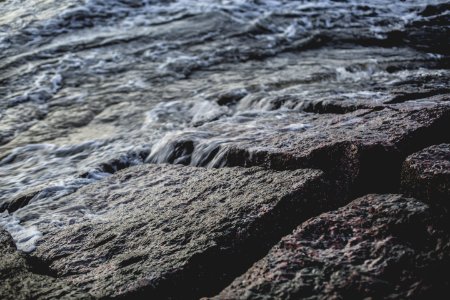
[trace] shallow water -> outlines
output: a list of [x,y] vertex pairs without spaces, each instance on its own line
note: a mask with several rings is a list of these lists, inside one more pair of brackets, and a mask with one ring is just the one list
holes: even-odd
[[[396,32],[408,32],[408,25],[428,18],[420,14],[427,4],[437,4],[445,1],[342,1],[320,1],[232,0],[228,1],[74,0],[5,0],[0,3],[0,204],[32,191],[30,204],[13,212],[4,211],[0,216],[0,223],[9,230],[22,250],[31,251],[40,235],[39,224],[65,225],[63,197],[122,168],[141,163],[180,163],[217,168],[226,164],[224,154],[227,147],[244,140],[256,143],[261,136],[282,131],[319,130],[303,120],[302,116],[314,112],[315,104],[327,105],[336,103],[351,110],[357,107],[372,107],[393,99],[392,89],[425,77],[432,79],[433,85],[445,88],[449,74],[442,62],[446,55],[395,38]],[[176,145],[188,140],[194,149],[182,154]],[[52,213],[56,208],[62,210],[56,215]]]

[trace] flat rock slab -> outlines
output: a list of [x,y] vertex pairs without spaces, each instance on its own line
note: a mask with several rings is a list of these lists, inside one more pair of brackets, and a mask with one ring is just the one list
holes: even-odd
[[439,227],[434,224],[428,205],[414,199],[392,194],[390,195],[367,195],[338,210],[320,215],[307,221],[295,230],[292,234],[285,237],[271,250],[267,256],[255,264],[245,273],[219,294],[215,299],[361,299],[365,298],[384,299],[424,298],[435,299],[447,298],[449,294],[449,279],[450,245],[448,233],[440,232]]
[[13,300],[26,299],[91,299],[90,295],[82,292],[75,287],[47,275],[34,273],[40,270],[33,270],[22,254],[18,252],[9,233],[0,228],[0,299],[9,299]]
[[411,155],[404,161],[402,172],[402,189],[404,193],[415,197],[427,202],[431,205],[436,205],[450,212],[450,144],[441,144],[429,147]]
[[215,293],[258,259],[277,241],[305,219],[327,208],[327,203],[320,202],[326,189],[322,181],[322,172],[310,169],[280,172],[253,168],[234,168],[210,169],[169,165],[144,165],[125,169],[98,183],[87,186],[66,197],[67,206],[48,213],[49,217],[63,211],[67,213],[67,226],[60,228],[51,225],[39,227],[45,234],[32,255],[64,281],[77,285],[96,297],[134,297],[177,298],[188,299]]

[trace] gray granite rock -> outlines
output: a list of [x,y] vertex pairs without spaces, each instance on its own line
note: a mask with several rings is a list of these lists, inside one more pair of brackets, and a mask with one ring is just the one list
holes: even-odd
[[[188,299],[212,293],[250,266],[256,257],[260,257],[281,237],[303,220],[337,203],[325,203],[323,195],[327,188],[322,181],[322,172],[315,170],[301,170],[280,172],[263,170],[258,168],[235,168],[209,169],[169,165],[144,165],[125,169],[98,183],[86,187],[66,197],[68,205],[63,209],[68,213],[66,227],[39,227],[45,233],[32,256],[50,269],[60,279],[78,286],[96,297],[153,297],[157,299],[172,298]],[[62,209],[53,213],[61,213]]]
[[392,194],[379,195],[373,194],[358,199],[341,209],[320,215],[305,222],[291,234],[283,238],[269,253],[213,299],[361,299],[365,298],[380,299],[446,299],[450,294],[449,284],[450,242],[448,232],[442,232],[442,228],[435,224],[428,205],[414,199]]
[[82,292],[77,288],[69,284],[56,279],[48,274],[44,273],[48,270],[43,269],[38,266],[30,264],[26,259],[15,247],[12,239],[8,233],[0,228],[0,299],[20,300],[25,299],[91,299],[90,295]]
[[407,157],[403,165],[402,174],[401,188],[404,193],[415,197],[428,203],[433,206],[441,208],[448,212],[450,209],[450,144],[441,144],[429,147]]

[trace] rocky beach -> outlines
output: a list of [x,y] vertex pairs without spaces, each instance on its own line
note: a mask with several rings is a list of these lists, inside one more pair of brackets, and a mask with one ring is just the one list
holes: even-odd
[[450,3],[445,1],[273,0],[0,0],[0,299],[449,299],[450,289]]

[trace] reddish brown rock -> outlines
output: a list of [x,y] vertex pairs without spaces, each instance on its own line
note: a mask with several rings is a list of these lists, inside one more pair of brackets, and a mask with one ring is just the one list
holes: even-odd
[[405,194],[413,196],[430,204],[442,208],[448,212],[450,209],[450,144],[442,144],[429,147],[411,155],[404,161],[402,172],[402,190]]
[[426,204],[411,198],[406,198],[400,195],[369,195],[354,201],[341,209],[320,215],[307,221],[291,234],[283,238],[269,253],[213,299],[361,299],[365,298],[382,299],[398,299],[413,298],[445,299],[450,295],[449,284],[450,241],[448,233],[443,232],[435,223],[429,208]]

